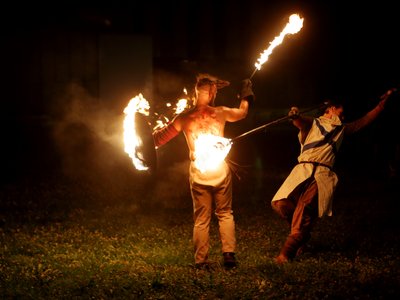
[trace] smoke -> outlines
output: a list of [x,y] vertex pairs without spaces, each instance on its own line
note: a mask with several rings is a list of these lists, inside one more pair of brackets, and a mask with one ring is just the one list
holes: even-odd
[[59,107],[54,111],[58,111],[59,116],[58,125],[59,129],[67,127],[72,124],[82,124],[91,132],[104,141],[117,146],[122,147],[123,145],[120,138],[122,135],[122,129],[121,125],[123,120],[123,116],[122,111],[117,114],[112,110],[107,108],[109,105],[102,103],[96,98],[90,95],[83,87],[76,83],[72,83],[67,86],[65,95],[57,105]]
[[[52,134],[59,158],[62,174],[83,184],[94,196],[94,201],[113,202],[133,203],[145,207],[181,207],[186,204],[191,206],[188,178],[188,157],[185,151],[186,145],[183,138],[178,138],[173,142],[160,151],[160,163],[155,174],[151,174],[136,170],[128,154],[124,152],[123,133],[123,121],[125,117],[122,107],[119,111],[109,108],[109,104],[103,103],[89,94],[87,90],[77,83],[72,83],[67,86],[64,96],[57,99],[54,103],[53,113],[55,118]],[[181,159],[181,161],[174,161],[174,159]]]
[[152,201],[153,205],[158,207],[183,209],[190,207],[192,204],[189,187],[189,179],[188,175],[189,165],[189,161],[187,158],[185,161],[175,162],[160,170],[158,176],[157,180],[153,188]]
[[67,86],[64,96],[59,98],[54,101],[55,106],[53,111],[55,119],[52,134],[59,158],[62,173],[66,176],[80,182],[87,182],[106,190],[115,197],[126,197],[127,186],[139,188],[141,183],[136,177],[135,170],[129,157],[125,154],[123,146],[123,111],[119,112],[107,108],[105,104],[89,94],[83,87],[76,83],[72,83]]

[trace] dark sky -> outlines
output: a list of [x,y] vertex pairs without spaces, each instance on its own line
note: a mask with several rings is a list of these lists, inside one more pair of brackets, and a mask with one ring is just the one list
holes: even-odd
[[[357,4],[347,1],[266,1],[258,0],[236,1],[147,1],[70,1],[15,3],[3,7],[1,25],[2,39],[1,56],[3,68],[1,75],[3,90],[1,126],[7,129],[4,137],[10,141],[2,150],[2,157],[12,154],[17,158],[7,162],[6,169],[14,169],[16,164],[24,165],[18,158],[29,149],[34,159],[48,146],[48,132],[43,136],[43,129],[48,130],[48,123],[71,114],[65,108],[77,104],[61,94],[73,84],[73,93],[85,94],[89,102],[97,105],[95,109],[91,107],[84,117],[93,124],[105,116],[97,112],[115,110],[121,114],[121,103],[99,103],[105,107],[98,107],[102,87],[100,61],[102,36],[135,36],[140,43],[136,55],[143,57],[150,53],[150,58],[133,76],[143,79],[138,88],[145,90],[148,80],[142,70],[150,67],[154,101],[171,98],[182,90],[182,84],[192,84],[196,72],[209,72],[231,81],[233,89],[224,91],[220,96],[222,103],[235,96],[237,84],[253,72],[255,63],[259,55],[282,30],[292,13],[299,13],[304,19],[303,29],[297,34],[287,38],[274,51],[269,60],[252,78],[257,99],[255,113],[259,114],[257,122],[265,122],[262,114],[269,110],[285,111],[292,105],[303,107],[317,104],[330,97],[340,98],[350,108],[359,110],[348,116],[355,117],[371,108],[388,88],[399,85],[399,54],[397,9],[394,1],[367,1]],[[104,125],[106,132],[113,130]],[[240,128],[240,132],[251,128]]]
[[60,1],[49,3],[14,4],[3,12],[2,28],[4,33],[3,59],[9,62],[13,60],[17,63],[8,65],[12,72],[21,72],[18,60],[24,59],[23,67],[28,73],[30,65],[29,57],[21,58],[21,50],[15,52],[15,48],[26,47],[26,53],[35,46],[36,33],[41,32],[74,32],[102,34],[125,34],[149,36],[152,40],[154,69],[163,68],[176,73],[187,75],[184,71],[191,70],[189,76],[198,71],[211,71],[232,81],[239,81],[252,73],[254,64],[259,55],[282,29],[291,13],[298,13],[305,19],[302,31],[295,36],[288,37],[280,47],[276,48],[269,61],[253,79],[261,98],[268,98],[269,106],[287,105],[290,99],[297,101],[314,102],[321,98],[337,94],[346,97],[361,96],[375,96],[391,86],[398,84],[399,48],[396,38],[399,28],[394,5],[391,1],[364,2],[360,4],[351,4],[347,1],[263,1],[259,0],[237,1],[152,1],[112,1],[103,3],[92,1]]

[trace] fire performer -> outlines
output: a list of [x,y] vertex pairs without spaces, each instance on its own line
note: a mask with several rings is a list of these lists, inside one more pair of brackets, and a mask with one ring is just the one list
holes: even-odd
[[209,231],[213,202],[215,202],[215,213],[218,219],[224,266],[229,269],[236,266],[235,250],[236,246],[235,225],[232,208],[232,179],[231,170],[224,159],[219,167],[212,170],[202,170],[196,166],[196,147],[201,147],[196,142],[200,136],[211,135],[223,138],[226,122],[234,122],[244,119],[247,115],[249,107],[255,99],[250,79],[243,80],[240,92],[240,104],[238,108],[231,108],[224,106],[214,106],[217,90],[231,84],[227,81],[221,80],[208,74],[198,74],[195,89],[195,102],[193,108],[176,116],[167,126],[153,132],[154,139],[156,147],[160,147],[182,132],[184,133],[190,154],[189,180],[194,212],[194,227],[193,231],[194,257],[196,268],[205,269],[210,269],[209,252]]
[[329,101],[322,116],[315,118],[300,115],[297,107],[292,107],[288,115],[294,124],[299,130],[298,136],[301,147],[301,151],[298,157],[298,163],[293,169],[273,198],[271,204],[274,211],[290,225],[290,233],[275,260],[278,264],[286,263],[302,253],[304,246],[311,236],[312,228],[318,218],[332,215],[332,200],[334,191],[338,182],[338,177],[332,169],[335,161],[335,157],[344,136],[354,133],[371,123],[382,111],[388,98],[397,89],[389,89],[380,99],[378,105],[362,117],[350,123],[343,123],[344,118],[343,114],[344,110],[343,105]]

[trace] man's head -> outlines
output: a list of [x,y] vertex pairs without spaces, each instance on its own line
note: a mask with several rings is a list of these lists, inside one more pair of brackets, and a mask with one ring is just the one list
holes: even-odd
[[208,99],[210,105],[214,105],[214,101],[216,97],[217,91],[219,89],[229,85],[230,83],[227,81],[221,80],[214,76],[208,74],[202,73],[197,76],[197,78],[195,87],[196,97],[196,101],[199,99],[206,100]]
[[338,102],[332,100],[328,100],[327,103],[324,113],[324,116],[330,118],[336,116],[341,120],[339,121],[344,121],[344,108],[342,104]]

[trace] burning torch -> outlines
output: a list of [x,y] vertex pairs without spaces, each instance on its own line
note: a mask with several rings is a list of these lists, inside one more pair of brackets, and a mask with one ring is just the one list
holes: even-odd
[[[219,163],[223,161],[228,154],[234,141],[236,141],[243,137],[258,131],[266,127],[280,122],[287,119],[289,117],[284,117],[254,129],[239,136],[233,139],[223,138],[225,137],[208,136],[204,136],[196,141],[196,155],[198,158],[195,163],[197,168],[202,172],[218,167]],[[269,47],[262,53],[255,64],[255,69],[250,78],[251,79],[254,75],[268,59],[274,48],[283,42],[284,37],[288,34],[295,34],[302,28],[303,20],[296,14],[290,15],[289,21],[281,33],[271,42]]]

